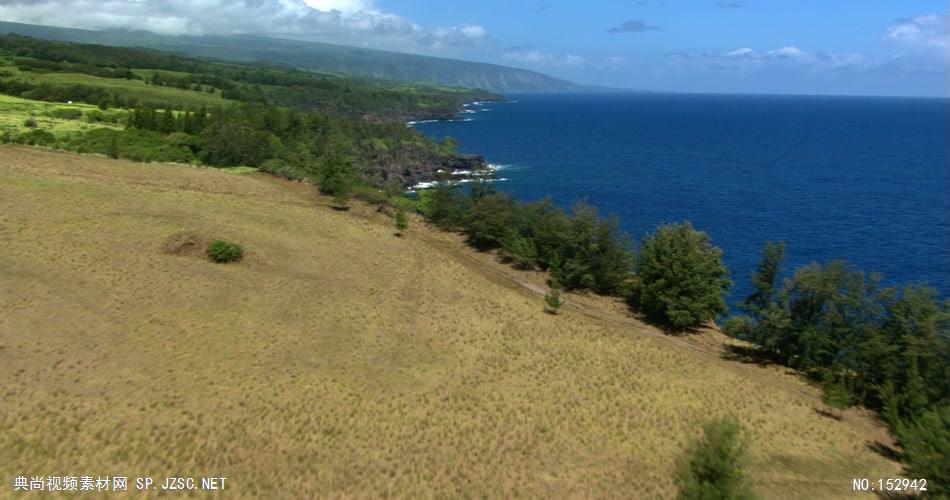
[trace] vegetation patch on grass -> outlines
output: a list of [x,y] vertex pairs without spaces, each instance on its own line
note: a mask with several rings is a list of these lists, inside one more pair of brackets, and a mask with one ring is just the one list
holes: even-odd
[[242,259],[244,252],[241,246],[222,240],[214,240],[207,248],[206,253],[209,259],[217,263],[228,263],[237,262]]

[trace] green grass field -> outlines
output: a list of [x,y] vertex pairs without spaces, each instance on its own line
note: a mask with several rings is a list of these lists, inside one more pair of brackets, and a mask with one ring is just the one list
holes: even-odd
[[[9,73],[10,77],[36,84],[46,82],[56,85],[67,85],[78,84],[102,88],[111,91],[117,91],[125,98],[133,98],[144,103],[169,103],[186,108],[212,107],[224,105],[228,102],[220,97],[220,90],[213,94],[208,93],[162,86],[150,85],[141,80],[134,80],[103,78],[83,74],[71,73],[41,73],[20,71],[7,60],[4,66],[0,66],[0,71],[5,71]],[[144,75],[150,71],[136,71]]]
[[[690,338],[671,338],[629,316],[620,305],[597,297],[567,295],[570,304],[558,317],[545,313],[536,275],[519,274],[466,247],[459,236],[431,230],[415,219],[402,238],[395,237],[392,219],[358,203],[348,212],[336,211],[308,185],[257,175],[228,175],[213,169],[136,163],[24,147],[0,146],[0,312],[0,478],[21,475],[200,475],[228,477],[228,497],[549,497],[669,498],[676,494],[672,479],[675,460],[709,417],[737,414],[751,439],[748,471],[755,489],[766,498],[849,498],[853,479],[899,477],[900,465],[873,451],[879,443],[892,444],[886,430],[864,412],[848,409],[839,420],[823,414],[819,390],[786,370],[732,361],[721,355],[728,340],[715,330]],[[203,243],[220,238],[243,245],[246,255],[240,264],[214,265],[203,257]]]
[[[23,99],[0,94],[0,135],[5,132],[16,133],[30,130],[25,124],[28,119],[33,119],[36,124],[35,128],[51,132],[58,138],[103,127],[118,129],[122,128],[121,120],[127,112],[120,110],[111,110],[103,111],[92,105],[80,104],[53,103]],[[56,113],[62,110],[75,110],[82,113],[82,117],[77,119],[63,118],[56,117]],[[92,121],[90,116],[101,116],[102,120]]]

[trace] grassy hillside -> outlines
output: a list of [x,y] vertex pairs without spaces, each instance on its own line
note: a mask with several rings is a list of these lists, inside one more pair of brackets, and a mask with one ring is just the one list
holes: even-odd
[[[899,476],[900,466],[871,450],[879,441],[888,444],[886,431],[853,409],[839,420],[822,415],[819,391],[784,370],[723,359],[723,336],[711,331],[693,340],[667,337],[627,316],[624,307],[600,298],[573,296],[561,316],[545,315],[537,276],[498,265],[489,254],[474,254],[457,236],[428,230],[415,220],[403,238],[394,238],[391,218],[365,206],[337,212],[308,186],[259,175],[237,176],[215,170],[171,165],[150,165],[11,146],[0,146],[0,236],[6,244],[0,258],[0,429],[0,477],[24,474],[211,475],[228,477],[229,496],[381,497],[386,496],[672,497],[672,464],[710,416],[736,413],[751,437],[749,473],[756,489],[767,498],[849,498],[852,477],[882,478]],[[222,238],[243,244],[248,255],[241,264],[212,265],[190,243]]]
[[121,121],[126,112],[119,110],[103,111],[91,105],[78,103],[72,104],[49,103],[17,98],[0,94],[0,135],[7,133],[17,133],[31,129],[25,125],[28,120],[33,119],[36,129],[48,131],[58,138],[65,138],[72,134],[83,132],[102,127],[117,129],[121,128]]
[[185,54],[246,62],[269,61],[286,64],[297,67],[392,80],[430,83],[457,87],[478,88],[496,92],[523,91],[561,91],[578,90],[578,86],[573,83],[531,71],[489,64],[413,55],[329,44],[246,36],[164,36],[146,32],[115,32],[83,30],[0,22],[0,33],[15,33],[49,39],[120,46],[145,47]]

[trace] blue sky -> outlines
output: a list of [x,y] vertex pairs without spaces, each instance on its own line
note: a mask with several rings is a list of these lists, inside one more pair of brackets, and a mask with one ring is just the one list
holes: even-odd
[[[490,50],[471,50],[462,56],[537,70],[579,82],[634,88],[687,91],[921,95],[948,95],[947,2],[912,0],[890,1],[753,1],[650,0],[569,2],[553,0],[526,2],[487,0],[462,4],[430,1],[384,0],[377,5],[426,25],[449,25],[465,23],[484,27],[493,42]],[[916,36],[900,35],[915,30]]]
[[174,34],[251,33],[328,42],[495,63],[535,70],[580,83],[638,89],[703,92],[943,96],[950,94],[947,4],[944,0],[654,0],[528,1],[494,0],[467,1],[395,0],[1,0],[0,20],[96,29],[127,28]]

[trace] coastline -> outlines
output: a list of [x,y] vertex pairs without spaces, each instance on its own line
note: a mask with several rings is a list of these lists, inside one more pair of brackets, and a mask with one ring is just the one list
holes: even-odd
[[[482,155],[470,155],[455,153],[455,157],[466,160],[466,162],[476,162],[478,165],[460,166],[448,165],[449,170],[440,169],[435,172],[435,178],[442,174],[449,174],[451,184],[457,185],[479,181],[492,182],[503,182],[508,179],[494,177],[497,172],[502,169],[505,165],[487,163]],[[462,117],[462,115],[475,114],[491,110],[480,108],[491,103],[502,103],[509,102],[506,98],[498,100],[481,100],[464,103],[460,106],[452,118],[438,119],[412,120],[405,122],[406,126],[412,128],[419,124],[457,122],[470,122],[475,120],[471,117]],[[407,192],[414,192],[435,187],[440,180],[434,178],[417,182],[408,187]]]

